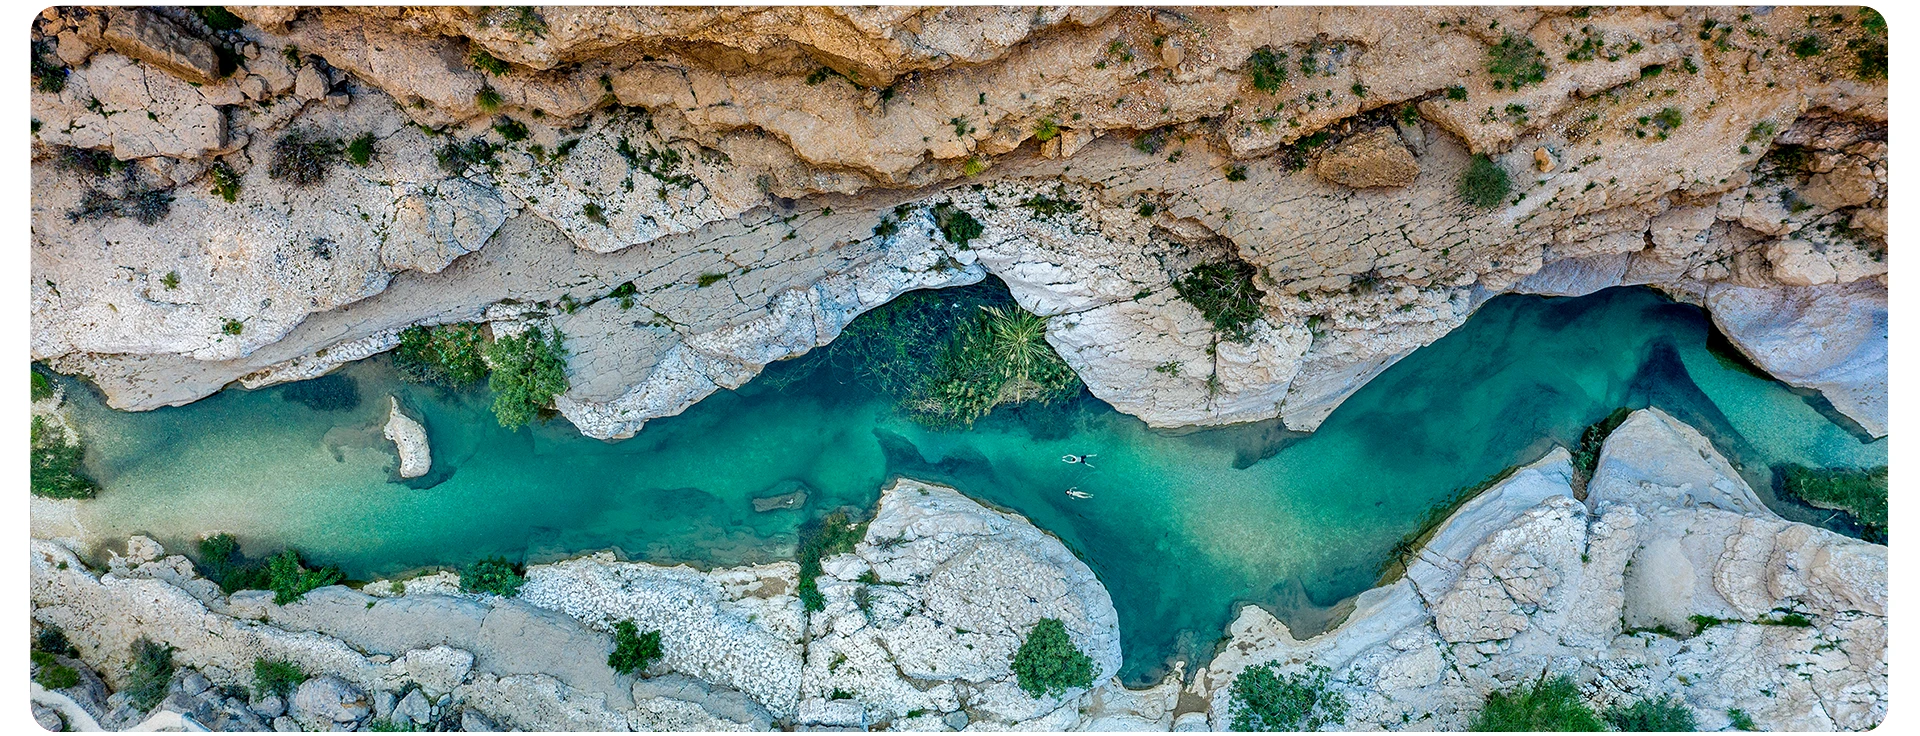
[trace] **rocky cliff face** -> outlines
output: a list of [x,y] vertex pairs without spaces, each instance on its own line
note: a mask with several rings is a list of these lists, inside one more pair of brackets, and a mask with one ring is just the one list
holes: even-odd
[[[141,409],[193,401],[237,379],[248,386],[310,377],[393,346],[401,327],[457,321],[546,322],[569,336],[572,387],[557,408],[590,436],[619,437],[834,338],[852,317],[905,291],[1001,277],[1026,309],[1051,317],[1047,338],[1101,399],[1159,426],[1271,419],[1309,430],[1370,377],[1461,323],[1484,299],[1507,290],[1572,295],[1618,284],[1651,284],[1712,309],[1737,346],[1785,380],[1820,390],[1869,431],[1884,433],[1886,99],[1883,27],[1855,9],[1285,8],[1270,9],[1022,8],[278,8],[233,8],[245,25],[216,31],[190,12],[165,9],[49,9],[34,24],[33,357],[92,379],[118,408]],[[1245,342],[1225,341],[1170,285],[1194,265],[1232,259],[1255,268],[1261,315]],[[1475,156],[1487,156],[1512,186],[1483,209],[1457,192]],[[1791,336],[1863,314],[1880,321],[1839,343],[1809,346]],[[937,226],[935,204],[969,213],[984,229],[959,243]],[[630,283],[632,300],[603,298]]]

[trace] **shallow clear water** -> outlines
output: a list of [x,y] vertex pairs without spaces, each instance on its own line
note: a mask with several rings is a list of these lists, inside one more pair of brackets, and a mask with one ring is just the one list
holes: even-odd
[[[1885,441],[1865,443],[1824,416],[1818,402],[1710,354],[1704,314],[1643,289],[1618,289],[1575,300],[1507,295],[1489,302],[1463,328],[1400,362],[1348,400],[1311,436],[1285,432],[1272,422],[1184,433],[1158,432],[1086,395],[1070,405],[999,411],[965,433],[928,431],[893,415],[890,405],[829,368],[776,390],[764,381],[711,397],[677,417],[654,421],[634,439],[611,444],[581,437],[563,420],[514,434],[498,428],[483,390],[454,395],[400,382],[384,357],[344,368],[363,399],[352,410],[318,411],[283,397],[290,389],[229,390],[191,405],[142,413],[110,411],[86,391],[72,391],[74,411],[89,437],[88,464],[106,490],[80,512],[90,534],[104,542],[142,531],[173,545],[215,529],[236,534],[250,555],[295,545],[313,561],[340,565],[355,579],[497,555],[536,560],[611,546],[636,559],[728,565],[791,557],[798,524],[839,505],[870,507],[886,478],[899,474],[945,483],[1020,513],[1065,540],[1107,584],[1120,615],[1130,681],[1155,675],[1170,659],[1207,657],[1237,602],[1258,602],[1302,628],[1323,625],[1331,606],[1373,585],[1388,549],[1437,501],[1512,464],[1528,461],[1619,406],[1658,405],[1705,431],[1764,494],[1771,464],[1872,467],[1886,463]],[[433,445],[435,473],[410,484],[397,483],[390,446],[379,436],[390,393],[425,422]],[[804,482],[813,495],[801,511],[753,512],[749,499],[783,492]],[[1064,453],[1094,453],[1093,468],[1062,463]],[[1826,515],[1782,505],[1783,513],[1818,522]],[[1089,501],[1064,496],[1069,486],[1094,494]]]

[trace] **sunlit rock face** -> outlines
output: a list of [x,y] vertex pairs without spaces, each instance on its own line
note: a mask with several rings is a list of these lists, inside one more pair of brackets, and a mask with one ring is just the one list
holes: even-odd
[[[1862,14],[1805,9],[1319,8],[875,8],[239,8],[240,28],[219,31],[185,10],[53,9],[34,20],[33,357],[93,380],[118,408],[145,409],[195,400],[238,378],[252,385],[308,377],[385,348],[405,325],[478,320],[548,324],[570,336],[572,390],[555,403],[587,435],[618,438],[834,338],[850,318],[903,292],[1001,277],[1024,307],[1051,318],[1049,340],[1103,400],[1158,427],[1280,419],[1310,430],[1349,394],[1411,351],[1456,328],[1488,295],[1513,290],[1566,294],[1644,283],[1727,312],[1718,324],[1758,365],[1823,393],[1870,432],[1884,433],[1884,326],[1812,355],[1792,331],[1884,302],[1886,144],[1886,85],[1855,53],[1798,54],[1780,46],[1813,30],[1827,48],[1877,48],[1885,34]],[[1231,260],[1252,265],[1260,315],[1244,340],[1227,339],[1173,287],[1195,265]],[[1460,185],[1475,156],[1487,156],[1510,184],[1486,207],[1466,203]],[[942,203],[976,218],[983,232],[953,243],[931,212]],[[1489,60],[1502,49],[1520,61],[1500,77]],[[287,154],[332,144],[318,165]],[[632,306],[605,296],[632,283]]]

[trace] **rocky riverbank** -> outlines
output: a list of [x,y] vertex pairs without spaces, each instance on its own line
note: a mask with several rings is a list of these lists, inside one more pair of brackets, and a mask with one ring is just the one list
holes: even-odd
[[[139,536],[96,571],[61,542],[36,538],[31,546],[33,620],[40,631],[57,626],[76,649],[59,661],[86,673],[75,686],[34,694],[46,717],[121,729],[160,717],[225,729],[362,728],[410,723],[440,727],[582,730],[764,730],[778,726],[911,730],[1223,730],[1234,715],[1231,682],[1251,665],[1325,666],[1350,704],[1348,728],[1460,729],[1490,692],[1565,673],[1596,707],[1675,695],[1705,728],[1726,724],[1736,709],[1764,730],[1858,730],[1876,725],[1886,711],[1886,548],[1780,519],[1765,507],[1703,436],[1656,409],[1633,413],[1606,441],[1584,499],[1576,498],[1569,455],[1557,449],[1466,503],[1430,535],[1399,581],[1361,594],[1345,624],[1302,643],[1259,607],[1243,608],[1214,659],[1188,676],[1185,663],[1152,688],[1127,690],[1113,676],[1121,662],[1117,617],[1104,586],[1058,540],[1012,514],[987,508],[947,488],[901,479],[886,488],[857,545],[821,560],[821,610],[807,611],[795,563],[704,571],[620,561],[605,553],[530,568],[514,597],[462,593],[453,573],[314,590],[284,606],[262,590],[224,595],[186,560]],[[1034,697],[1019,687],[1011,661],[1043,618],[1061,621],[1073,648],[1092,660],[1088,684]],[[141,638],[172,647],[177,668],[159,705],[140,709],[128,698],[130,647]],[[663,659],[637,675],[621,675],[604,664],[621,621],[659,633]],[[289,661],[311,676],[286,698],[249,692],[255,660]]]
[[[1821,391],[1870,433],[1884,433],[1886,86],[1871,52],[1885,49],[1885,24],[1861,9],[1775,8],[897,8],[631,9],[439,8],[236,8],[237,24],[176,9],[50,8],[34,24],[32,357],[95,382],[117,408],[144,409],[193,401],[237,380],[249,386],[306,378],[395,346],[402,327],[463,321],[547,324],[568,336],[570,388],[554,405],[587,435],[617,438],[834,338],[853,316],[906,291],[1001,277],[1024,308],[1050,318],[1046,337],[1098,397],[1159,427],[1282,418],[1291,429],[1312,429],[1350,393],[1412,350],[1458,327],[1485,298],[1508,291],[1568,294],[1646,283],[1710,308],[1737,348],[1787,381]],[[1247,266],[1260,299],[1244,340],[1224,339],[1174,285],[1199,264]],[[1505,183],[1483,207],[1463,201],[1460,182],[1484,155]],[[1868,325],[1835,342],[1795,339],[1859,317]],[[944,227],[958,210],[978,231]]]

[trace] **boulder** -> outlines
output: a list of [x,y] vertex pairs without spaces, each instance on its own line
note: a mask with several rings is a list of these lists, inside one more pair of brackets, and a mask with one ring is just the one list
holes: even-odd
[[333,730],[337,724],[352,725],[367,717],[371,712],[370,702],[361,690],[334,675],[323,675],[307,679],[296,689],[291,699],[290,715],[302,726],[309,730]]
[[1403,143],[1398,133],[1391,127],[1382,127],[1349,137],[1322,154],[1314,164],[1314,171],[1323,180],[1351,188],[1402,187],[1413,183],[1420,172],[1420,165]]
[[426,724],[432,720],[432,714],[431,705],[419,689],[414,689],[398,701],[391,717],[395,722],[409,722],[417,724]]
[[218,60],[211,44],[191,35],[168,18],[151,10],[140,8],[120,8],[111,11],[102,37],[107,45],[126,56],[159,66],[193,83],[212,84],[220,78]]
[[439,695],[451,692],[466,679],[474,664],[474,655],[464,650],[442,645],[426,649],[409,650],[402,656],[402,662],[409,678],[430,694]]
[[384,436],[395,444],[400,460],[399,476],[403,478],[415,478],[426,474],[431,469],[431,455],[426,431],[420,423],[402,412],[396,398],[390,396],[391,407],[389,417],[383,431]]

